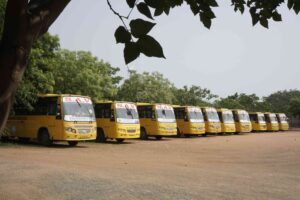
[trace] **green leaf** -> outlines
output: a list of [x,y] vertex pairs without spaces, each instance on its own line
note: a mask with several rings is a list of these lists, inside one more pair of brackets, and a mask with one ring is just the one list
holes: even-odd
[[280,14],[276,11],[272,13],[272,17],[274,21],[282,21],[282,18]]
[[298,2],[294,2],[294,7],[293,8],[296,14],[299,14],[300,10],[300,1],[296,1]]
[[214,7],[218,7],[218,5],[216,1],[214,0],[206,0],[206,2],[207,2],[209,6]]
[[153,19],[151,12],[149,8],[146,3],[142,2],[138,4],[137,7],[138,11],[142,14],[146,16],[151,19]]
[[288,4],[287,5],[290,10],[292,8],[294,4],[293,0],[288,0]]
[[124,54],[125,63],[127,64],[131,62],[137,58],[138,56],[139,58],[140,52],[139,47],[136,43],[132,42],[127,42],[129,43],[125,43]]
[[136,20],[132,20],[129,25],[130,25],[132,35],[137,38],[147,35],[155,25],[155,23],[154,23],[140,19],[134,19]]
[[254,14],[253,16],[252,14],[252,25],[254,26],[258,23],[259,19],[259,15],[258,14]]
[[159,1],[161,0],[144,0],[147,5],[153,8],[157,8],[158,7],[160,2]]
[[129,7],[132,8],[134,7],[136,0],[126,0]]
[[164,10],[162,9],[164,8],[157,8],[154,13],[154,16],[158,16],[162,14]]
[[137,41],[137,45],[139,46],[141,53],[149,57],[154,57],[165,58],[162,47],[161,46],[154,38],[148,35],[142,37]]
[[126,30],[124,26],[119,26],[116,30],[114,36],[115,34],[116,42],[119,43],[125,43],[130,42],[131,38],[131,34]]
[[268,20],[265,18],[261,18],[260,21],[260,23],[263,27],[268,28]]
[[206,28],[210,29],[211,25],[211,19],[207,16],[204,14],[206,13],[200,12],[200,19]]

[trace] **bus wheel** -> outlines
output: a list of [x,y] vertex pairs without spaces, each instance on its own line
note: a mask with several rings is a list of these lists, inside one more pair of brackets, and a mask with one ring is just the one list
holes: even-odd
[[68,141],[69,146],[73,147],[76,146],[77,146],[78,142],[79,141]]
[[121,143],[125,140],[123,139],[118,138],[118,139],[115,140],[119,143]]
[[162,138],[162,136],[156,136],[154,137],[158,140],[161,140]]
[[50,137],[48,131],[45,129],[43,129],[39,132],[38,137],[38,142],[43,145],[46,146],[48,146],[52,144],[52,140],[50,140]]
[[188,134],[183,135],[187,138],[190,138],[192,136]]
[[148,136],[145,129],[143,127],[141,130],[140,139],[145,140],[149,139],[148,138]]
[[101,143],[105,142],[106,140],[106,138],[104,132],[100,127],[99,129],[98,127],[97,132],[96,142]]
[[31,138],[19,137],[20,144],[21,143],[27,143],[30,139]]
[[207,137],[207,133],[205,133],[201,135],[204,137]]

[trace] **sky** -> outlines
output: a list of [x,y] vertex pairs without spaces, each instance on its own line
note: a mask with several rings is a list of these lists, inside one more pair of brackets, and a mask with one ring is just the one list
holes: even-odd
[[[229,0],[225,1],[218,1],[220,7],[213,9],[217,18],[213,20],[211,30],[206,29],[200,22],[199,16],[194,16],[187,6],[179,7],[171,10],[169,17],[165,15],[155,18],[156,25],[149,34],[159,41],[163,48],[166,59],[149,58],[142,55],[135,61],[126,66],[123,56],[123,44],[116,44],[114,36],[115,29],[123,23],[110,10],[105,0],[72,0],[70,3],[50,29],[50,33],[58,35],[61,41],[61,47],[71,50],[83,50],[92,52],[92,54],[116,67],[120,68],[119,75],[128,78],[128,67],[135,70],[139,73],[157,71],[161,73],[178,87],[195,85],[210,89],[212,93],[225,97],[236,92],[250,94],[254,93],[261,97],[266,96],[278,90],[291,89],[300,89],[300,41],[299,37],[300,33],[300,16],[287,9],[285,4],[278,10],[282,14],[283,22],[269,22],[269,30],[258,25],[252,26],[251,18],[247,11],[243,15],[234,12]],[[111,0],[113,7],[124,16],[130,12],[125,0]],[[131,14],[130,19],[143,18],[135,9]]]

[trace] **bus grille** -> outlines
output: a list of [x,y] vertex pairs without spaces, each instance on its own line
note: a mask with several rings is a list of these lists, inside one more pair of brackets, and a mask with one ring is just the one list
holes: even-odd
[[130,133],[135,133],[137,131],[134,129],[128,129],[127,132]]
[[82,134],[87,134],[91,132],[91,129],[78,129],[78,132]]
[[86,134],[91,133],[92,127],[90,126],[76,126],[76,127],[78,131],[78,133],[82,134]]

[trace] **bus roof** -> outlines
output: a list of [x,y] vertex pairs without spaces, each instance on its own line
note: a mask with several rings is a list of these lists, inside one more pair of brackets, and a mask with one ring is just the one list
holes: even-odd
[[226,108],[217,108],[216,110],[220,112],[225,111],[232,111],[230,109]]
[[125,101],[118,101],[104,100],[98,100],[94,103],[97,104],[112,103],[112,104],[115,103],[128,103],[135,104],[137,103]]
[[247,112],[250,114],[265,114],[262,112]]
[[90,97],[82,95],[68,94],[52,94],[48,93],[50,94],[38,94],[37,96],[42,98],[53,97],[60,97],[71,96],[86,97],[90,98]]

